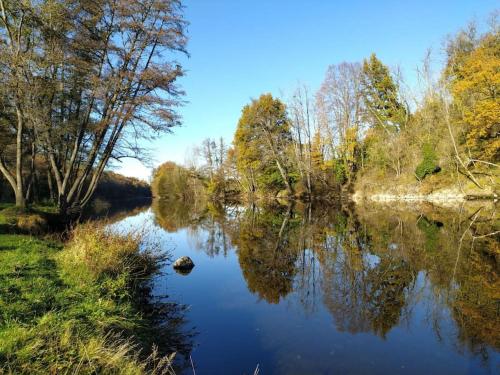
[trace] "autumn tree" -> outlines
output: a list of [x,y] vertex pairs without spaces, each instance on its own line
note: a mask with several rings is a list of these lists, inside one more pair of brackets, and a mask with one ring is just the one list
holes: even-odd
[[500,90],[500,33],[497,29],[477,39],[474,34],[474,29],[459,33],[454,41],[450,42],[448,46],[448,62],[445,74],[449,82],[451,93],[460,113],[459,121],[465,126],[465,146],[471,153],[474,159],[490,162],[498,162],[500,158],[500,102],[498,94]]
[[183,201],[193,201],[204,196],[204,184],[202,178],[193,171],[189,169],[172,162],[168,161],[156,168],[153,173],[152,190],[154,195],[157,197],[169,199],[170,198],[177,198]]
[[175,111],[181,91],[176,87],[175,80],[183,74],[181,67],[171,59],[172,52],[185,52],[186,38],[182,3],[178,0],[102,0],[90,2],[81,0],[60,0],[33,2],[14,2],[2,0],[0,30],[1,66],[8,74],[1,75],[9,87],[9,102],[16,119],[17,149],[15,173],[10,172],[6,165],[2,163],[2,172],[15,188],[16,196],[22,196],[24,186],[22,168],[23,148],[29,148],[29,135],[35,139],[38,148],[49,164],[57,192],[57,201],[60,212],[64,214],[79,210],[89,202],[104,170],[110,161],[130,157],[140,158],[144,153],[138,142],[141,138],[150,138],[179,124],[179,119]]
[[237,157],[237,167],[246,180],[246,185],[250,192],[255,192],[259,184],[270,189],[274,185],[283,184],[290,196],[294,193],[291,178],[287,152],[291,143],[290,123],[285,106],[279,99],[275,99],[271,94],[264,94],[258,99],[253,100],[250,104],[244,107],[237,128],[234,139],[234,145]]

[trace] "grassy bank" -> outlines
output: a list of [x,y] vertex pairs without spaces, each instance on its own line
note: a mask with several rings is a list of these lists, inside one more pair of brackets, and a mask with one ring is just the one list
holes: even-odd
[[[172,358],[159,353],[149,338],[162,339],[173,332],[152,335],[151,320],[139,302],[145,302],[148,296],[148,279],[157,272],[164,256],[157,251],[141,249],[143,239],[141,233],[129,234],[111,233],[98,224],[86,224],[75,228],[67,243],[48,239],[40,239],[26,234],[0,234],[0,373],[13,374],[99,373],[114,374],[173,373]],[[11,226],[11,216],[0,213],[0,223]],[[164,347],[168,353],[176,350],[173,345]]]

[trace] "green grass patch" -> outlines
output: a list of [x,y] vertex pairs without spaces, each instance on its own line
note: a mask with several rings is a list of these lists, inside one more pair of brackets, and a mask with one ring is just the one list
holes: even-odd
[[[64,373],[93,374],[116,374],[173,373],[172,357],[164,356],[165,352],[158,352],[152,344],[151,337],[162,338],[162,334],[152,335],[154,329],[147,315],[139,306],[148,299],[148,279],[157,271],[163,256],[155,251],[141,250],[142,234],[115,234],[98,225],[90,224],[78,227],[66,245],[25,235],[0,235],[0,373],[31,374]],[[172,326],[170,332],[163,334],[179,344],[179,334]],[[166,347],[168,352],[177,351],[173,344]]]

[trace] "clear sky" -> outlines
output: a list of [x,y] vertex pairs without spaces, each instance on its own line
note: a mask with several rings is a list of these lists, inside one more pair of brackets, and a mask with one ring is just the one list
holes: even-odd
[[[186,0],[186,18],[190,23],[188,48],[191,58],[179,58],[188,74],[179,82],[185,91],[187,104],[180,110],[184,126],[175,129],[174,134],[166,135],[149,145],[157,165],[168,160],[184,163],[188,151],[207,137],[224,137],[230,144],[242,107],[250,100],[267,91],[279,96],[292,92],[299,82],[307,85],[313,90],[318,89],[328,65],[348,61],[360,61],[374,52],[387,65],[401,67],[405,76],[410,82],[415,80],[415,71],[429,47],[437,54],[442,50],[442,42],[447,35],[455,32],[472,20],[484,22],[492,11],[499,8],[498,0],[289,0]],[[128,159],[117,170],[123,174],[147,179],[151,171],[137,162]]]

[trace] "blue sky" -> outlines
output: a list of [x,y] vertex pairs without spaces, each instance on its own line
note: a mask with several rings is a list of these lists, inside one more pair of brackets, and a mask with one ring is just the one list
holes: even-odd
[[[180,110],[183,120],[183,126],[147,145],[152,151],[157,165],[168,160],[183,163],[190,149],[208,137],[223,137],[230,143],[242,108],[250,99],[268,91],[278,96],[289,94],[300,82],[315,90],[319,87],[328,65],[348,61],[360,61],[374,52],[387,66],[399,66],[410,83],[415,82],[415,71],[429,47],[439,56],[445,36],[455,32],[472,20],[484,22],[492,11],[499,8],[499,0],[397,0],[351,0],[345,1],[319,0],[186,0],[186,18],[189,22],[189,57],[180,59],[188,74],[179,82],[185,91],[187,104]],[[126,160],[117,170],[121,173],[146,179],[151,171],[134,160]]]

